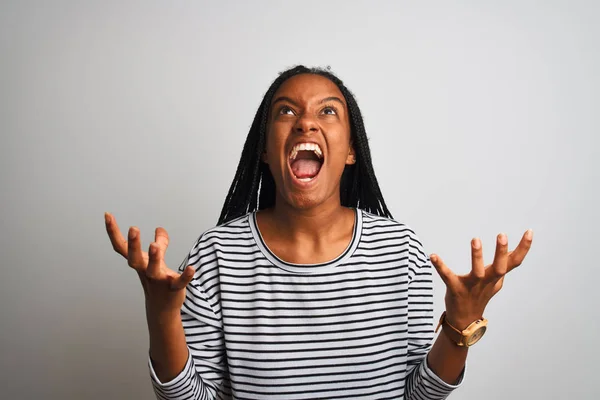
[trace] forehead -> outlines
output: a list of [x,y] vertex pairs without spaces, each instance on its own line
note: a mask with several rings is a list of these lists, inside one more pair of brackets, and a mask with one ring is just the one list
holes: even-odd
[[283,83],[276,92],[273,99],[283,96],[299,101],[306,102],[317,101],[327,97],[339,97],[342,101],[346,101],[344,97],[337,85],[327,78],[316,74],[300,74],[290,78]]

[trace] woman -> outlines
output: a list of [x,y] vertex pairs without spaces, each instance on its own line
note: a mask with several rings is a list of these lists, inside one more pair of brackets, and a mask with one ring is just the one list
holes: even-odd
[[[342,82],[329,71],[298,66],[282,73],[271,85],[259,108],[246,141],[236,175],[227,196],[217,227],[202,234],[177,273],[168,269],[163,260],[169,241],[166,231],[159,227],[147,254],[141,250],[139,230],[132,226],[125,240],[113,216],[106,214],[106,227],[114,249],[138,272],[145,293],[150,342],[150,371],[156,395],[162,399],[326,399],[444,399],[461,383],[468,349],[485,331],[484,309],[491,297],[501,289],[504,275],[523,261],[531,244],[532,232],[528,230],[514,252],[508,252],[506,235],[498,235],[494,263],[484,268],[480,240],[472,240],[472,272],[458,277],[436,256],[427,257],[415,233],[407,226],[392,220],[375,178],[362,116],[354,98]],[[446,285],[446,311],[440,321],[442,332],[433,345],[432,263]]]

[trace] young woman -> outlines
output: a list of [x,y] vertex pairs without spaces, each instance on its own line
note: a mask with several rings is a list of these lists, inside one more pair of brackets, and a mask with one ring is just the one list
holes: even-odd
[[[374,173],[362,117],[354,97],[338,78],[326,70],[298,66],[282,73],[269,88],[257,112],[245,144],[235,178],[228,193],[217,227],[203,233],[176,274],[163,263],[169,239],[165,230],[158,227],[147,254],[141,250],[139,229],[131,227],[125,240],[113,216],[106,213],[106,227],[113,247],[138,274],[145,293],[150,342],[150,372],[157,399],[444,399],[462,382],[468,348],[485,332],[484,310],[489,300],[501,289],[504,275],[522,263],[530,247],[533,233],[527,230],[516,250],[508,252],[506,235],[498,235],[494,263],[484,267],[480,240],[471,240],[472,270],[468,275],[456,276],[437,255],[427,256],[414,232],[407,226],[393,220],[383,198]],[[432,264],[446,285],[446,311],[440,320],[443,333],[433,342]]]

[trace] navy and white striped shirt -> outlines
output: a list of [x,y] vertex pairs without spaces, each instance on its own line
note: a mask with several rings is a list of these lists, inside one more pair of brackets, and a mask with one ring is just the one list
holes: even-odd
[[322,264],[300,265],[284,262],[268,249],[258,230],[255,213],[251,213],[205,232],[197,241],[180,269],[189,264],[197,270],[188,288],[181,313],[190,355],[183,371],[170,382],[160,383],[150,364],[152,383],[158,399],[408,399],[445,399],[457,385],[448,385],[427,367],[426,357],[433,341],[433,307],[432,266],[416,235],[407,225],[357,209],[352,240],[346,250],[336,259]]

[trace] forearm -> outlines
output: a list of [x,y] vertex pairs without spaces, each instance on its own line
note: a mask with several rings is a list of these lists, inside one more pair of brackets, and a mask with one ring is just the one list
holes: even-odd
[[157,376],[161,382],[167,382],[178,376],[185,366],[188,359],[188,349],[180,313],[179,310],[169,313],[155,314],[147,304],[146,309],[149,333],[150,351],[150,356],[153,368]]
[[432,347],[427,357],[427,361],[430,369],[445,382],[452,385],[456,384],[459,379],[464,368],[469,348],[456,345],[442,330]]

